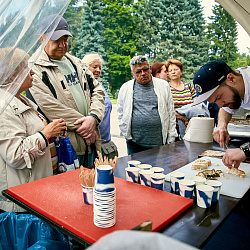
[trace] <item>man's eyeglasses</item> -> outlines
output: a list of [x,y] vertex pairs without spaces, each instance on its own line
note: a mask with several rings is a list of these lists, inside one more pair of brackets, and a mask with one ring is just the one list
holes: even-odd
[[133,65],[136,65],[144,62],[147,61],[146,57],[141,57],[143,58],[140,58],[130,63]]
[[145,73],[149,71],[149,68],[144,68],[146,69],[142,69],[135,72],[137,74],[141,74],[143,71]]

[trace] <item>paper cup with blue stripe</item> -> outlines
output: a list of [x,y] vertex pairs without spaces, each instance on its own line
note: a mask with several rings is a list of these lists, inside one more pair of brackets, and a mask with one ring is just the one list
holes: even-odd
[[220,181],[214,180],[208,180],[207,179],[206,184],[213,187],[214,189],[212,198],[212,202],[218,202],[219,200],[220,192],[222,184]]
[[140,170],[139,175],[140,173],[140,181],[141,185],[148,186],[150,187],[151,185],[151,175],[154,174],[153,170]]
[[83,190],[83,193],[84,203],[88,205],[92,205],[93,203],[93,191],[94,187],[88,187],[81,185]]
[[137,166],[141,169],[139,170],[150,170],[152,167],[152,165],[148,164],[141,164]]
[[128,163],[128,167],[138,167],[139,164],[140,166],[141,162],[136,160],[135,160],[131,160],[126,163]]
[[191,181],[192,179],[195,183],[193,195],[194,196],[196,197],[196,186],[199,185],[205,185],[206,179],[206,178],[199,176],[193,176],[192,178],[191,176]]
[[165,175],[161,173],[155,173],[151,175],[151,187],[156,189],[163,190],[164,186],[165,179]]
[[138,183],[139,175],[139,171],[140,169],[136,167],[128,167],[124,170],[126,170],[126,180],[131,182]]
[[164,168],[160,167],[153,167],[150,169],[154,171],[154,173],[162,173],[163,175],[164,171]]
[[211,204],[214,188],[208,185],[198,185],[196,186],[197,200],[197,205],[202,208],[207,208],[211,206]]
[[170,175],[171,191],[171,192],[179,194],[179,180],[184,179],[185,175],[184,173],[178,172],[171,172]]
[[196,183],[192,180],[186,179],[181,179],[183,180],[179,180],[179,183],[180,195],[184,197],[189,198],[191,199],[192,197],[195,184]]
[[113,191],[115,187],[114,180],[113,167],[109,165],[100,165],[96,167],[95,186],[96,191],[101,192],[108,192]]

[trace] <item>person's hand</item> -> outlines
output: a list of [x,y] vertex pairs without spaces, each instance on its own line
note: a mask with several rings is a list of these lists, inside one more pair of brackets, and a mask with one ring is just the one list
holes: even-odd
[[52,137],[55,137],[67,130],[66,123],[64,120],[65,119],[57,119],[50,123],[46,126],[44,128],[41,132],[43,133],[48,140]]
[[230,168],[235,167],[233,168],[238,168],[241,162],[245,160],[246,158],[245,154],[243,150],[239,148],[235,148],[237,149],[229,149],[227,150],[225,155],[223,156],[222,161],[224,164],[226,166]]
[[94,142],[98,140],[98,137],[96,131],[94,131],[94,132],[89,138],[85,138],[85,141],[88,146],[89,146],[94,143],[96,143]]
[[228,145],[230,136],[226,128],[224,127],[217,127],[217,129],[213,132],[213,136],[214,140],[220,144],[220,148],[221,146],[223,149],[224,143],[227,145]]
[[90,116],[85,116],[87,117],[83,117],[75,121],[74,124],[75,125],[81,124],[79,128],[74,131],[79,134],[79,135],[85,139],[92,137],[96,127],[96,119],[94,117]]
[[182,115],[175,111],[176,118],[179,119],[180,119],[185,122],[185,125],[187,123],[188,125],[188,121],[189,121],[187,117],[185,116],[187,115]]

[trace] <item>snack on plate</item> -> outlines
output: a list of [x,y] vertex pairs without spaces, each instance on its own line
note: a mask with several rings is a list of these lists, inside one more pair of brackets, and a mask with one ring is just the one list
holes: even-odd
[[242,178],[245,177],[245,172],[242,170],[237,169],[239,168],[232,168],[234,167],[230,168],[226,167],[226,173],[231,174],[238,176]]
[[80,180],[82,185],[86,187],[94,187],[95,179],[95,169],[90,170],[90,169],[83,168],[83,166],[81,166],[81,173],[79,175]]
[[194,163],[193,163],[191,168],[195,170],[200,170],[207,169],[209,165],[210,167],[211,165],[211,160],[209,159],[197,159],[197,161],[196,159]]
[[97,151],[98,157],[99,159],[96,158],[94,163],[95,167],[96,167],[100,165],[109,165],[113,167],[113,171],[114,173],[117,164],[118,158],[116,155],[115,157],[112,161],[112,159],[108,160],[108,159],[105,155],[104,157],[104,161],[102,155],[99,151]]
[[218,170],[214,171],[216,170],[214,169],[210,170],[204,170],[198,173],[197,176],[199,176],[203,177],[207,179],[215,179],[217,177],[224,176],[223,172],[221,171],[223,170]]
[[204,151],[201,155],[203,156],[216,157],[223,157],[225,154],[226,153],[222,151],[212,150],[208,150]]

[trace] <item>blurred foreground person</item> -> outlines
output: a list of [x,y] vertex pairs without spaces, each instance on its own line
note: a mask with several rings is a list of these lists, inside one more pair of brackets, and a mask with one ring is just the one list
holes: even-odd
[[[66,128],[66,122],[62,119],[56,120],[45,126],[46,122],[44,117],[37,112],[37,107],[34,103],[20,93],[32,87],[34,73],[31,69],[23,82],[20,88],[13,99],[0,116],[0,170],[1,174],[0,179],[0,192],[10,187],[36,180],[53,175],[52,163],[51,158],[51,154],[48,142],[50,138],[55,137],[63,132]],[[22,61],[10,77],[5,82],[2,87],[5,85],[7,89],[15,78],[20,76],[21,72],[28,69],[28,57],[24,51],[16,48],[9,62],[7,68],[19,61]],[[0,194],[0,210],[5,211],[23,212],[24,210]],[[11,52],[12,48],[0,48],[0,57],[3,58]],[[0,92],[4,91],[0,88]]]

